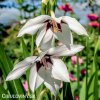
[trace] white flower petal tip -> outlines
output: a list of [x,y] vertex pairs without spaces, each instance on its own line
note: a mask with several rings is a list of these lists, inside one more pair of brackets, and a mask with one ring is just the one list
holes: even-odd
[[8,81],[20,78],[26,71],[26,70],[32,66],[30,65],[36,61],[34,60],[38,57],[34,56],[29,56],[31,57],[28,57],[22,61],[16,64],[13,69],[8,75],[6,79],[6,81]]
[[20,78],[26,71],[28,68],[29,67],[22,67],[14,69],[8,74],[8,75],[6,79],[6,81],[8,81]]
[[6,81],[10,81],[9,75],[8,77],[7,75]]
[[18,34],[17,37],[22,37],[23,35],[22,34]]
[[66,47],[66,45],[62,45],[54,48],[50,48],[48,51],[48,55],[49,53],[50,55],[59,57],[60,56],[71,56],[79,52],[84,49],[84,46],[80,45],[70,45],[70,48]]
[[39,76],[37,72],[36,65],[32,66],[32,67],[30,71],[29,83],[31,91],[34,93],[35,90],[42,84],[44,80]]
[[[9,74],[6,78],[6,81],[9,81],[14,80],[14,79],[10,73]],[[17,78],[16,77],[16,79],[17,79]]]
[[79,35],[83,35],[88,36],[87,32],[83,26],[74,18],[67,16],[63,16],[62,19],[64,22],[68,24],[69,28],[75,32]]
[[67,68],[65,64],[64,64],[62,60],[58,59],[52,59],[53,61],[53,68],[52,66],[53,70],[52,68],[52,74],[55,79],[61,80],[66,82],[70,82],[70,80]]

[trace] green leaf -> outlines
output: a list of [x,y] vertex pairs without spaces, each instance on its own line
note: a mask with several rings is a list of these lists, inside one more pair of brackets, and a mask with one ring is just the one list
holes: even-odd
[[22,45],[23,56],[25,59],[25,57],[29,56],[29,53],[26,45],[23,38],[22,39],[21,41]]
[[[21,39],[22,43],[21,41],[23,55],[23,58],[25,58],[29,56],[29,53],[26,45],[23,38],[22,37],[22,41]],[[28,83],[28,87],[29,85],[29,80],[30,70],[29,68],[26,72],[26,76]],[[30,86],[29,88],[29,95],[31,93]],[[31,100],[31,98],[29,99]]]
[[[65,83],[63,89],[64,87],[64,93],[63,91],[64,95],[63,93],[64,97],[63,95],[63,100],[66,100],[68,97],[68,100],[73,100],[72,91],[71,92],[71,87],[70,83]],[[68,88],[65,88],[66,87]]]
[[[8,92],[6,91],[2,85],[1,83],[0,86],[0,100],[9,100],[9,98],[6,98],[6,97],[8,94]],[[12,99],[10,99],[10,100],[11,100]]]
[[79,100],[85,100],[86,96],[85,93],[86,95],[85,91],[86,92],[85,88],[86,90],[86,79],[84,77],[84,79],[81,90],[80,89]]
[[[0,67],[4,75],[5,80],[6,78],[9,73],[13,68],[13,65],[10,59],[6,54],[4,50],[3,44],[2,46],[0,43],[0,64],[1,66]],[[8,81],[6,82],[8,90],[9,90],[10,94],[12,94],[17,95],[15,94],[20,95],[24,95],[24,90],[21,82],[19,78],[18,80]],[[17,98],[19,99],[14,99],[17,100],[25,100],[25,98]]]
[[97,95],[99,95],[98,90],[98,70],[97,57],[97,52],[100,48],[100,38],[99,38],[96,44],[94,54],[93,62],[93,66],[91,68],[91,74],[92,72],[91,77],[94,73],[94,76],[90,78],[92,78],[92,79],[91,83],[89,83],[90,87],[89,92],[88,96],[89,94],[89,99],[87,100],[99,100],[99,96]]

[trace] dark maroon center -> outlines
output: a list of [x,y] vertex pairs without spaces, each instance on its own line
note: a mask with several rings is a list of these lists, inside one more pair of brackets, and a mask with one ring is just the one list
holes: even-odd
[[46,32],[50,27],[54,33],[57,33],[58,31],[62,32],[60,23],[59,23],[54,20],[47,20],[46,23],[47,21],[46,28]]
[[42,61],[36,61],[37,73],[42,66],[45,67],[46,70],[48,67],[48,63],[53,64],[52,61],[50,57],[50,55],[46,55],[40,60]]

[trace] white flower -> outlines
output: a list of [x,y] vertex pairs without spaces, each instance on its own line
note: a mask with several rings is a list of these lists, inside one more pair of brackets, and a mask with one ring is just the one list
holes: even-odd
[[42,15],[40,16],[39,16],[35,18],[31,19],[23,26],[18,35],[18,37],[20,37],[25,34],[33,34],[33,35],[38,31],[39,31],[38,34],[37,38],[36,39],[36,43],[37,47],[41,45],[41,42],[45,43],[47,42],[54,37],[55,37],[64,44],[68,47],[70,46],[71,43],[72,45],[72,34],[70,30],[70,29],[77,33],[79,35],[86,35],[87,37],[87,33],[83,26],[75,19],[68,16],[64,16],[57,18],[53,17],[55,18],[51,18],[50,16],[46,15]]
[[6,79],[6,81],[7,81],[11,80],[16,79],[22,76],[28,68],[31,68],[30,73],[29,81],[30,87],[33,92],[43,83],[44,83],[47,88],[50,89],[51,92],[55,95],[56,95],[57,91],[60,87],[61,80],[62,81],[69,82],[70,80],[69,81],[69,76],[66,66],[63,62],[63,61],[58,58],[61,56],[70,56],[75,54],[83,49],[84,47],[80,45],[75,45],[71,46],[71,49],[70,50],[64,45],[61,46],[53,48],[50,49],[40,55],[39,57],[35,56],[28,57],[22,61],[15,65],[14,69],[10,72]]

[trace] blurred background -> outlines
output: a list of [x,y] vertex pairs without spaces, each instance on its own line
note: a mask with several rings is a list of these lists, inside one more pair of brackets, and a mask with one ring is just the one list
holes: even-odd
[[[74,98],[75,100],[79,100],[79,96],[80,96],[80,100],[86,100],[84,96],[85,94],[85,89],[84,91],[85,85],[83,85],[85,81],[84,80],[86,77],[86,73],[88,73],[88,76],[91,80],[89,84],[93,82],[92,81],[91,77],[93,77],[93,74],[90,75],[92,68],[94,60],[94,53],[97,42],[100,36],[100,0],[57,0],[57,2],[55,12],[56,17],[65,16],[70,16],[76,18],[86,29],[90,37],[90,39],[88,39],[88,51],[86,51],[86,47],[79,55],[75,55],[71,57],[66,57],[65,60],[64,60],[68,68],[70,78],[71,82],[72,94],[73,92]],[[2,89],[6,90],[8,89],[5,81],[5,77],[3,76],[6,76],[3,69],[1,69],[5,66],[5,69],[7,65],[3,65],[1,64],[4,63],[8,63],[4,61],[6,60],[8,61],[2,53],[5,51],[7,56],[8,57],[9,57],[14,64],[26,57],[28,55],[24,54],[23,55],[23,40],[25,44],[28,52],[32,52],[30,51],[31,43],[31,38],[29,35],[25,35],[23,39],[24,40],[17,38],[17,35],[21,27],[25,24],[28,19],[33,18],[39,15],[41,15],[41,0],[0,0],[0,44],[4,45],[3,46],[1,49],[0,54],[1,58],[0,59],[1,60],[3,61],[0,61],[0,92]],[[98,72],[97,79],[98,79],[97,84],[98,93],[97,91],[98,96],[98,99],[94,99],[91,97],[92,99],[86,99],[89,100],[100,100],[100,47],[99,50],[97,52],[97,56],[96,60],[97,60],[96,64]],[[74,39],[75,43],[81,44],[85,46],[86,46],[86,39],[83,37],[74,36]],[[26,77],[27,76],[23,75],[21,81],[23,85],[23,86],[25,90],[25,86],[27,86]],[[78,73],[77,71],[77,58],[79,61],[79,66],[80,68]],[[88,69],[86,69],[87,59],[87,54],[88,56]],[[25,91],[27,92],[28,90],[26,89]],[[2,84],[3,86],[3,87],[1,86]]]

